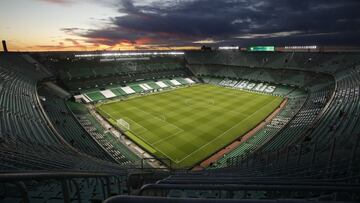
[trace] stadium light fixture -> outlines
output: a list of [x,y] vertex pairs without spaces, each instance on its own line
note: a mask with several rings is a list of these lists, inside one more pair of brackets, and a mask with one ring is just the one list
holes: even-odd
[[107,53],[88,54],[77,54],[74,56],[78,58],[97,57],[105,57],[120,56],[118,57],[127,56],[143,56],[162,55],[183,55],[186,53],[179,51],[172,51],[170,52],[125,52]]
[[315,49],[319,48],[315,45],[310,45],[312,46],[285,46],[285,49]]
[[237,46],[222,46],[224,47],[219,47],[219,50],[237,50],[240,48]]

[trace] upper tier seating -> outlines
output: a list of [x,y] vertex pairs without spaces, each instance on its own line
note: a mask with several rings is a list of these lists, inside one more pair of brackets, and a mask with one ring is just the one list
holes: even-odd
[[282,69],[303,70],[328,73],[333,73],[337,70],[343,68],[350,68],[360,63],[359,54],[355,52],[353,53],[339,53],[335,52],[331,53],[305,53],[289,52],[285,53],[281,52],[250,52],[228,51],[214,51],[210,52],[193,52],[186,54],[187,63],[194,65],[199,64],[225,65],[238,66],[252,68],[265,68]]
[[176,57],[152,57],[145,60],[111,61],[101,62],[97,60],[74,59],[70,60],[61,60],[51,63],[51,66],[57,68],[55,69],[58,73],[58,76],[70,91],[80,91],[93,88],[102,88],[111,85],[123,85],[140,80],[151,80],[161,78],[183,77],[190,75],[189,71],[185,68],[183,59]]

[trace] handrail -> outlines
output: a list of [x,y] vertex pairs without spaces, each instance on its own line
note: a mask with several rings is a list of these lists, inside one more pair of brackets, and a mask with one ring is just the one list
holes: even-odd
[[[163,180],[156,182],[159,184],[231,184],[252,185],[300,185],[321,186],[330,186],[328,185],[335,186],[349,186],[349,184],[345,183],[323,182],[317,182],[317,179],[312,182],[290,181],[292,180],[286,181],[258,181],[244,180],[246,181],[240,180],[218,180],[214,179],[204,180],[194,180],[190,179],[184,180],[173,180],[169,179],[171,180]],[[351,186],[355,186],[360,187],[360,184],[351,184]]]
[[355,180],[360,179],[360,175],[352,176],[351,177],[326,179],[297,177],[279,176],[273,176],[275,175],[267,176],[249,176],[239,175],[232,173],[225,174],[217,173],[214,175],[203,174],[195,175],[174,175],[167,177],[169,178],[164,179],[164,181],[173,180],[181,180],[185,178],[187,178],[194,181],[208,179],[228,179],[233,180],[250,181],[248,180],[255,181],[272,181],[277,180],[286,181],[307,182],[314,182],[312,181],[321,182],[345,182],[351,180]]
[[[345,168],[348,166],[348,162],[346,161],[342,162],[339,162],[336,166],[330,166],[332,167],[325,166],[324,162],[319,162],[315,164],[309,165],[311,164],[307,165],[298,166],[289,164],[283,165],[274,165],[275,168],[269,168],[272,174],[277,174],[275,173],[280,172],[285,169],[283,167],[285,166],[289,176],[291,173],[288,172],[295,172],[299,171],[302,173],[307,173],[311,172],[316,171],[318,172],[320,168],[324,170],[324,171],[328,171],[329,169],[336,168]],[[244,168],[242,168],[242,171],[247,170],[255,171],[267,168],[267,166],[265,165],[253,166],[252,164],[252,166]],[[293,166],[291,167],[289,169],[289,166]],[[222,169],[218,169],[216,170],[220,170]],[[293,174],[294,175],[297,173]]]
[[[52,179],[73,178],[86,178],[103,177],[107,177],[116,176],[118,175],[113,173],[95,172],[73,172],[75,171],[69,172],[63,171],[43,172],[40,171],[36,172],[21,172],[5,173],[1,173],[0,176],[0,182],[20,181],[25,180],[29,180],[36,179],[38,180],[43,179],[41,180],[48,179]],[[119,176],[122,174],[118,174]]]
[[[80,203],[82,197],[80,194],[82,190],[78,183],[76,179],[80,178],[87,179],[91,178],[96,179],[97,185],[100,180],[100,186],[103,190],[102,197],[104,199],[111,196],[111,186],[110,179],[114,180],[114,181],[119,183],[122,179],[120,174],[97,172],[62,171],[52,171],[48,172],[36,171],[32,172],[22,172],[4,173],[0,174],[0,182],[1,184],[5,183],[10,185],[12,184],[16,186],[17,192],[21,192],[21,202],[30,202],[29,195],[29,191],[27,187],[23,182],[30,181],[45,181],[52,180],[56,182],[60,183],[61,187],[62,198],[64,202],[70,202],[71,197],[70,194],[72,188],[75,189],[75,199]],[[31,187],[28,188],[31,190]]]
[[239,191],[243,190],[250,191],[263,191],[261,190],[270,191],[302,191],[313,192],[317,191],[317,192],[321,191],[332,192],[355,192],[360,193],[360,187],[350,185],[346,186],[320,186],[298,185],[207,185],[195,184],[191,185],[183,184],[146,184],[140,189],[139,193],[140,197],[146,190],[169,190],[173,189],[184,190],[216,190],[235,191]]
[[[118,195],[107,199],[103,202],[106,203],[155,203],[153,202],[160,203],[307,203],[314,202],[313,200],[299,199],[279,199],[275,200],[267,199],[255,199],[251,200],[247,199],[211,199],[197,198],[199,199],[193,198],[180,198],[162,197],[140,196],[139,196]],[[323,203],[328,202],[330,201],[315,201],[318,203]]]

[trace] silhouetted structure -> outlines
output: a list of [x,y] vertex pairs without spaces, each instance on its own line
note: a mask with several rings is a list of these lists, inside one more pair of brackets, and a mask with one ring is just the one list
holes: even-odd
[[2,40],[3,50],[4,52],[8,52],[7,45],[6,46],[6,41],[4,40]]

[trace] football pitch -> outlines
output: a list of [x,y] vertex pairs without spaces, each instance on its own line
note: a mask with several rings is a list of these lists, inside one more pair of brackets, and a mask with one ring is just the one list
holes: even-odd
[[203,84],[189,87],[131,98],[121,101],[104,104],[97,106],[97,111],[111,123],[119,128],[117,121],[120,119],[124,120],[128,125],[121,127],[128,137],[147,151],[159,158],[167,158],[172,160],[172,165],[176,168],[189,168],[200,162],[243,135],[256,126],[261,122],[281,104],[283,98],[267,95],[254,93],[211,85]]

